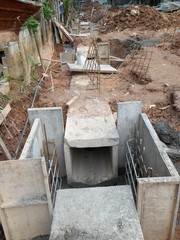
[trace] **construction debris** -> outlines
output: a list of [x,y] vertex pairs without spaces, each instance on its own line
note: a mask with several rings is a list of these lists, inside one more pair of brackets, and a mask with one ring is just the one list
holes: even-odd
[[[61,23],[55,20],[52,21],[54,22],[56,26],[59,31],[60,37],[61,35],[61,39],[63,42],[67,42],[65,41],[67,40],[72,43],[74,42],[74,40],[72,36],[71,35]],[[64,36],[66,40],[63,41],[64,37],[63,39]]]

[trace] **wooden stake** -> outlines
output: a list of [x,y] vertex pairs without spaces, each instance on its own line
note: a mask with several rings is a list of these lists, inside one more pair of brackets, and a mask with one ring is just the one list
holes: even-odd
[[0,146],[4,154],[8,160],[11,160],[12,158],[4,143],[1,137],[0,138]]

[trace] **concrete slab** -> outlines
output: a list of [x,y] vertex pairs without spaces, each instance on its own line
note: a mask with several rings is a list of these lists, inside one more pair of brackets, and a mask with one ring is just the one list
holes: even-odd
[[56,203],[54,211],[53,220],[51,231],[50,240],[65,240],[63,239],[72,240],[118,240],[144,240],[142,233],[130,187],[131,186],[117,186],[115,187],[101,187],[95,188],[73,189],[59,190],[57,193]]
[[[88,70],[84,68],[83,65],[79,65],[75,63],[73,64],[68,63],[67,65],[68,65],[70,71],[73,72],[84,72]],[[118,71],[116,69],[109,65],[106,65],[100,64],[100,73],[117,73]],[[93,72],[97,70],[95,69],[93,69]]]
[[65,140],[70,147],[84,148],[95,147],[100,147],[113,146],[119,144],[119,137],[111,110],[108,103],[100,101],[96,99],[85,99],[84,103],[82,101],[77,104],[72,105],[68,112],[67,119],[65,135]]

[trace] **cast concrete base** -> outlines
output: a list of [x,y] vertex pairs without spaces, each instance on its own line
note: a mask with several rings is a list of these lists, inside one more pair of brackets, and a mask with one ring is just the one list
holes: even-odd
[[143,240],[143,237],[134,202],[130,186],[118,186],[114,187],[107,187],[89,188],[58,190],[56,200],[51,231],[50,240],[125,240]]

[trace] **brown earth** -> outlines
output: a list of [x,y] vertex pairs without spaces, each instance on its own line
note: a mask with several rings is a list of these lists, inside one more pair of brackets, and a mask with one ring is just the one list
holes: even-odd
[[179,25],[180,18],[179,15],[170,15],[168,14],[164,15],[159,12],[154,8],[153,7],[137,6],[131,6],[125,9],[121,10],[120,10],[114,14],[110,14],[105,18],[103,20],[100,25],[102,34],[103,33],[111,32],[115,30],[121,31],[128,28],[135,28],[139,27],[142,30],[157,30],[174,25]]
[[108,10],[98,2],[97,1],[95,2],[91,2],[87,1],[87,2],[83,4],[83,6],[81,10],[81,14],[83,14],[80,19],[83,21],[89,21],[95,23],[99,22],[100,20],[109,14]]

